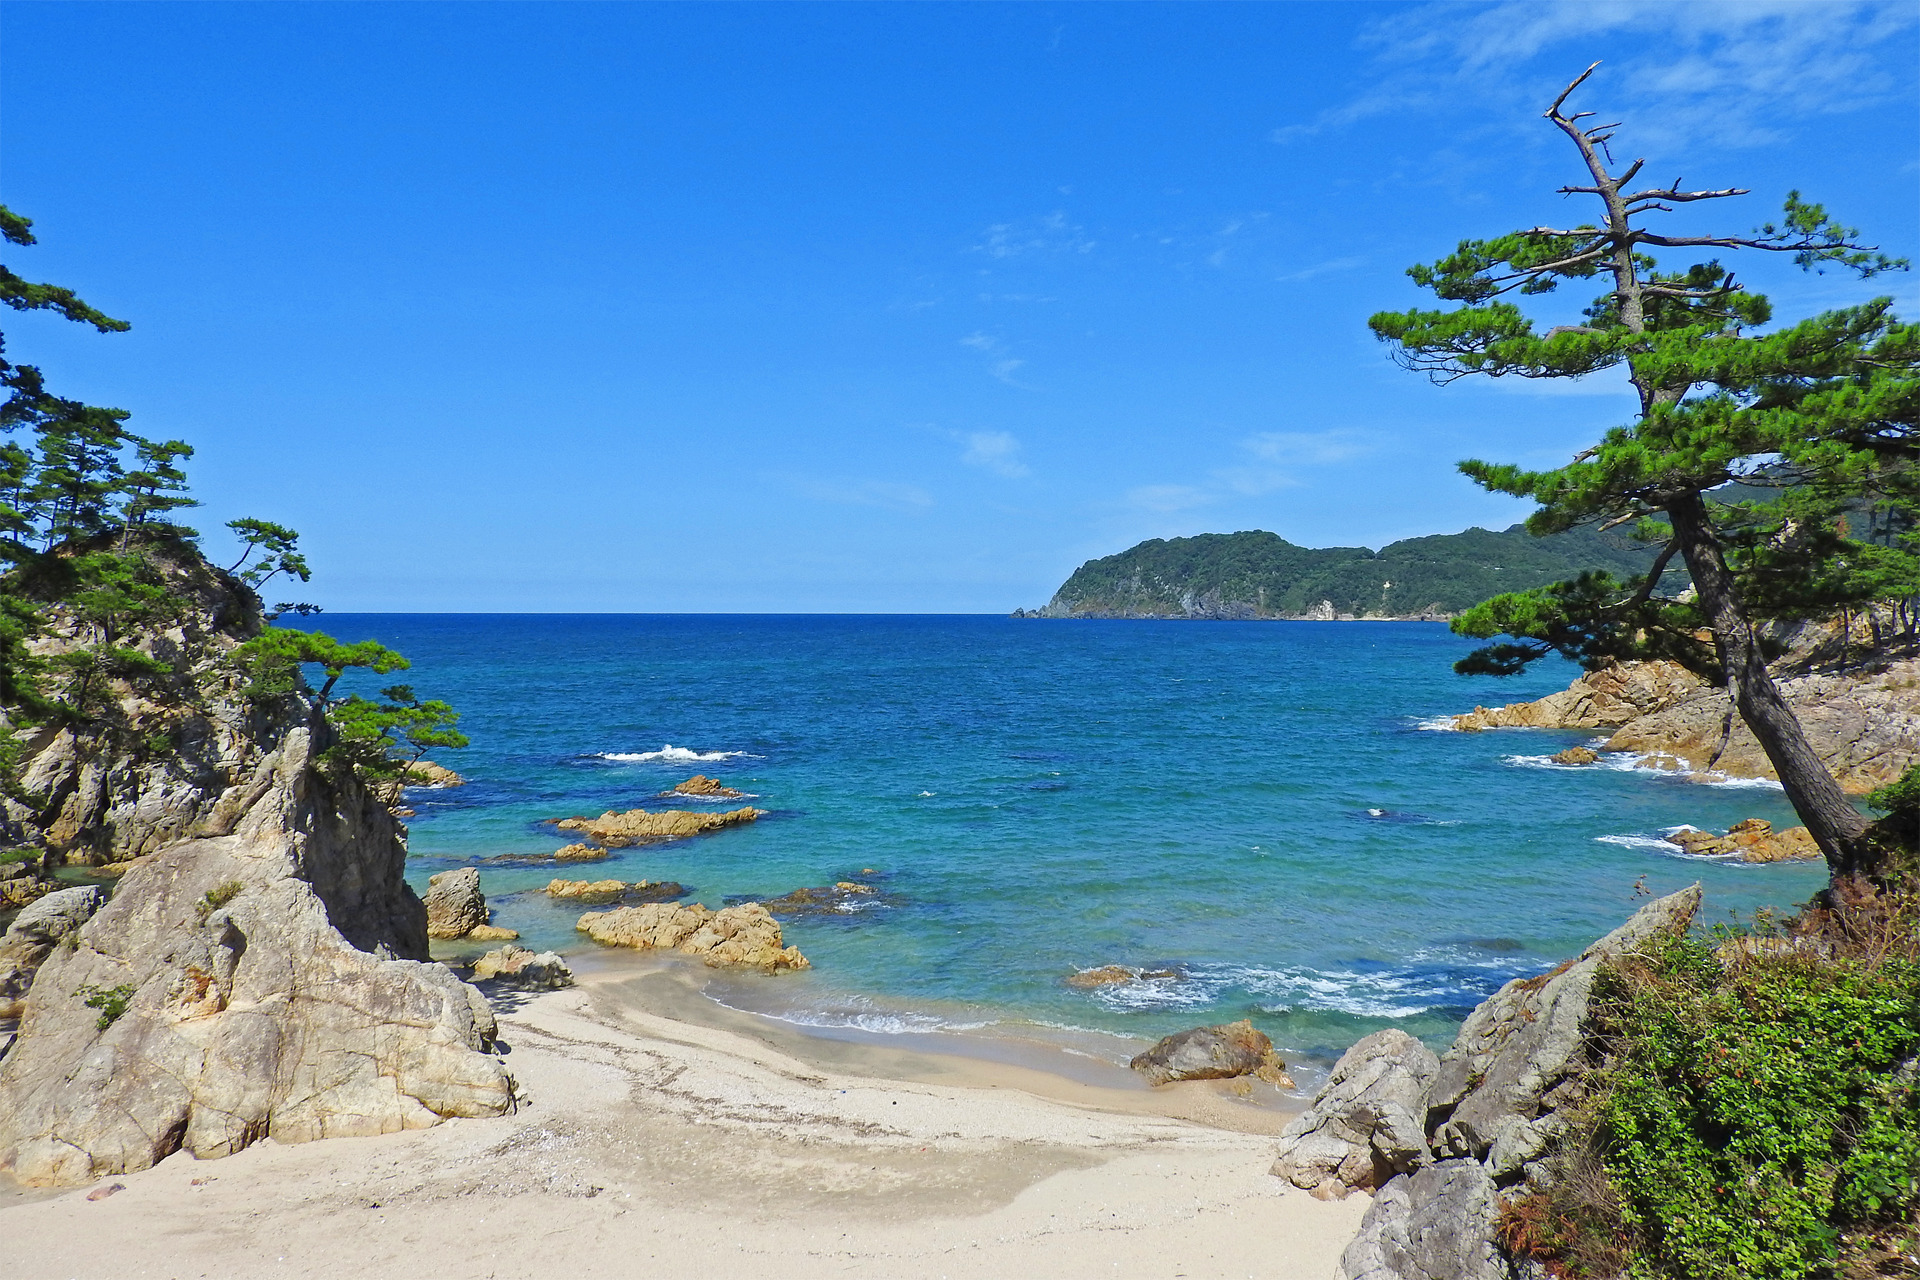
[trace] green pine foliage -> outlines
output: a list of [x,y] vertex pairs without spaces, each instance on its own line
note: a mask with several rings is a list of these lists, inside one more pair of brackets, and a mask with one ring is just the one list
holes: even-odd
[[[39,368],[7,360],[0,336],[0,791],[18,797],[22,743],[15,729],[55,721],[118,753],[153,755],[172,749],[171,734],[126,723],[121,701],[128,690],[164,704],[194,694],[184,672],[145,641],[179,619],[187,605],[168,573],[183,566],[212,575],[241,602],[245,616],[225,620],[244,632],[282,614],[319,612],[313,605],[285,603],[264,614],[260,592],[277,577],[307,581],[311,573],[292,528],[250,517],[227,522],[243,552],[225,571],[206,564],[194,531],[175,522],[176,515],[195,505],[183,465],[194,452],[184,440],[150,440],[129,430],[127,411],[83,404],[49,392]],[[381,705],[333,698],[334,685],[351,669],[387,674],[408,667],[406,658],[370,640],[348,645],[321,634],[267,628],[231,655],[256,703],[298,694],[335,724],[339,758],[375,776],[390,777],[428,748],[464,746],[452,709],[397,685]],[[58,286],[33,283],[0,266],[0,301],[18,311],[46,310],[110,333],[129,328]],[[35,244],[30,222],[0,205],[0,236],[16,247]],[[49,653],[33,645],[57,624],[60,643]]]

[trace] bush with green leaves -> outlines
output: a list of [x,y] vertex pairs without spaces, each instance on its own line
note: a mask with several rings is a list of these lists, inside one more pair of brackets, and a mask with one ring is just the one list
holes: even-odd
[[1879,1274],[1879,1261],[1911,1250],[1920,1191],[1920,966],[1914,956],[1912,916],[1886,911],[1868,945],[1814,949],[1801,937],[1732,934],[1675,939],[1602,976],[1595,987],[1595,1029],[1608,1053],[1584,1116],[1556,1159],[1574,1174],[1506,1215],[1508,1243],[1533,1244],[1557,1276],[1598,1278],[1618,1271],[1634,1280],[1794,1280]]

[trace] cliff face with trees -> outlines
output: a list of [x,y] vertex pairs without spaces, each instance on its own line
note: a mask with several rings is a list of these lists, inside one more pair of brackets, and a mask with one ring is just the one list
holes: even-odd
[[[25,905],[0,941],[0,1168],[27,1183],[60,1185],[147,1166],[178,1150],[221,1156],[268,1135],[284,1141],[386,1132],[512,1109],[514,1084],[493,1050],[494,1018],[480,993],[429,961],[425,907],[405,882],[406,834],[391,806],[407,767],[428,747],[463,745],[451,708],[393,685],[378,700],[333,694],[347,670],[393,673],[409,664],[385,647],[266,626],[275,614],[310,606],[263,607],[261,592],[276,576],[308,577],[292,531],[255,518],[228,523],[245,550],[227,569],[212,565],[173,514],[193,505],[180,464],[192,448],[134,435],[125,414],[53,395],[34,366],[0,363],[0,684],[0,793],[9,848],[0,853],[0,909]],[[0,300],[19,310],[50,310],[108,333],[127,328],[57,286],[33,284],[0,267]],[[0,230],[13,245],[33,244],[29,222],[0,208]],[[58,886],[102,863],[104,883]]]
[[1296,546],[1271,533],[1257,531],[1148,541],[1120,553],[1084,563],[1063,585],[1039,616],[1064,617],[1239,619],[1364,617],[1444,617],[1464,610],[1493,594],[1542,586],[1590,569],[1643,575],[1653,563],[1655,552],[1625,536],[1578,529],[1539,539],[1516,526],[1498,533],[1476,528],[1460,533],[1407,539],[1374,551],[1363,547],[1314,549]]

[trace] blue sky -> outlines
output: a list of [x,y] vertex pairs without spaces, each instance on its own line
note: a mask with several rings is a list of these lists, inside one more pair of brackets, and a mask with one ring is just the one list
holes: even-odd
[[[135,328],[107,337],[34,315],[7,324],[10,354],[41,365],[61,392],[132,410],[143,434],[192,440],[202,528],[250,514],[296,526],[318,571],[305,596],[335,611],[997,611],[1041,603],[1077,563],[1151,537],[1263,527],[1304,545],[1366,545],[1523,517],[1452,471],[1466,455],[1554,464],[1631,412],[1619,386],[1431,385],[1394,367],[1363,325],[1371,311],[1421,302],[1402,272],[1467,237],[1586,214],[1554,194],[1576,159],[1539,113],[1572,74],[1604,59],[1579,102],[1624,121],[1618,147],[1661,177],[1755,192],[1686,216],[1745,231],[1797,186],[1894,252],[1920,255],[1920,5],[1828,3],[1621,3],[1104,5],[8,4],[0,12],[0,198],[35,221],[42,244],[8,259],[27,277],[64,283]],[[1859,284],[1753,261],[1742,272],[1787,317],[1889,291],[1914,313],[1915,275]]]

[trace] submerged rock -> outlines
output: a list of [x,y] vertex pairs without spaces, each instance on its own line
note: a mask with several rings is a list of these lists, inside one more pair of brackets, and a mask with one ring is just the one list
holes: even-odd
[[1179,1080],[1230,1078],[1254,1074],[1284,1088],[1296,1087],[1285,1073],[1285,1063],[1274,1053],[1271,1040],[1246,1020],[1229,1024],[1196,1028],[1167,1036],[1128,1063],[1156,1086]]
[[560,989],[575,984],[571,969],[558,954],[550,951],[537,954],[525,948],[510,945],[486,953],[474,962],[471,972],[473,981],[489,981],[500,985],[532,990]]
[[695,776],[675,786],[670,792],[662,793],[663,797],[677,795],[716,798],[742,798],[745,793],[735,789],[722,785],[718,779],[696,774]]
[[596,818],[575,817],[556,821],[559,829],[580,832],[602,847],[620,847],[690,837],[754,821],[765,812],[748,806],[737,810],[719,813],[700,813],[678,810],[652,812],[636,809],[621,813],[609,810]]
[[879,900],[878,892],[874,887],[856,882],[840,881],[831,886],[796,889],[777,898],[763,900],[761,905],[774,915],[794,916],[824,914],[849,914],[876,904]]
[[703,958],[709,965],[754,968],[769,973],[802,970],[811,967],[795,946],[784,946],[780,926],[761,904],[741,904],[714,912],[698,904],[684,906],[668,903],[638,905],[582,915],[575,928],[602,944],[643,949],[673,950]]
[[224,830],[154,852],[126,874],[113,898],[45,958],[28,991],[18,1039],[0,1062],[0,1168],[31,1185],[68,1185],[149,1166],[180,1148],[204,1158],[230,1154],[268,1135],[283,1143],[432,1126],[445,1117],[498,1115],[513,1108],[513,1081],[490,1048],[496,1027],[484,997],[437,964],[427,963],[426,911],[404,881],[404,831],[365,786],[309,767],[315,746],[303,715],[241,789],[252,801],[226,811]]
[[1425,1091],[1440,1065],[1437,1055],[1404,1031],[1389,1028],[1365,1037],[1343,1055],[1311,1106],[1282,1130],[1279,1153],[1271,1172],[1323,1199],[1341,1199],[1352,1190],[1373,1190],[1398,1173],[1409,1172],[1429,1160],[1425,1131]]
[[1174,968],[1142,969],[1115,964],[1110,964],[1086,970],[1081,970],[1067,976],[1064,981],[1067,986],[1078,989],[1091,989],[1140,981],[1185,981],[1185,973]]

